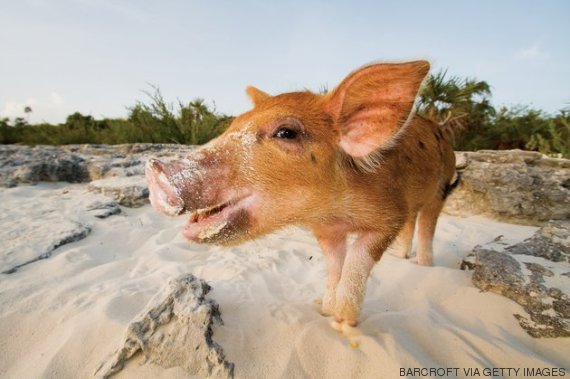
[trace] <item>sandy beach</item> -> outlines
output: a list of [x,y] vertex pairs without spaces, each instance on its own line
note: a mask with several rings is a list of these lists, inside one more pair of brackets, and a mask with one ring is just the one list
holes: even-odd
[[[116,350],[128,323],[170,279],[184,273],[191,273],[207,281],[214,288],[209,296],[219,304],[224,324],[215,328],[213,339],[223,347],[227,360],[235,364],[235,377],[242,378],[309,377],[314,378],[399,378],[402,369],[425,368],[457,368],[458,377],[465,377],[463,368],[568,368],[570,343],[567,338],[533,339],[519,325],[513,314],[524,312],[518,304],[495,294],[482,292],[471,284],[471,273],[458,269],[462,258],[478,244],[484,244],[503,234],[505,243],[519,242],[532,235],[538,228],[497,222],[480,216],[464,217],[442,216],[435,239],[435,267],[426,267],[386,254],[374,269],[369,280],[360,324],[345,337],[330,327],[331,320],[319,314],[318,301],[324,290],[325,263],[314,238],[306,230],[291,228],[238,247],[228,248],[190,244],[181,235],[184,217],[169,218],[159,214],[148,205],[138,208],[122,208],[122,213],[101,220],[81,210],[81,202],[87,193],[85,184],[42,184],[0,189],[3,228],[9,244],[33,217],[47,219],[40,233],[58,230],[47,217],[55,212],[88,226],[92,231],[85,239],[55,248],[51,257],[24,266],[12,274],[2,274],[0,278],[0,376],[4,378],[91,378],[97,369]],[[181,368],[165,369],[136,358],[116,378],[171,378],[188,376]],[[19,247],[22,253],[34,250],[35,233],[28,230],[31,246]]]

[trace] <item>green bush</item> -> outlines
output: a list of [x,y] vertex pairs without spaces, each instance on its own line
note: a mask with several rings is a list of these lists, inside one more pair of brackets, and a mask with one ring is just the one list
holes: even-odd
[[537,150],[545,154],[552,155],[559,155],[563,157],[570,158],[570,115],[568,111],[563,110],[553,118],[547,120],[547,121],[540,130],[536,130],[525,145],[525,148],[532,150]]
[[174,111],[174,105],[166,103],[159,90],[156,86],[153,93],[146,93],[152,101],[147,104],[140,102],[130,109],[128,120],[145,138],[149,138],[151,142],[164,142],[184,144],[202,144],[221,134],[227,127],[231,121],[230,117],[218,115],[209,109],[202,99],[197,99],[185,105],[179,101],[176,115]]
[[224,115],[220,115],[210,109],[200,98],[187,104],[179,102],[175,113],[173,105],[166,102],[157,87],[153,87],[154,92],[147,92],[150,100],[148,103],[138,102],[130,108],[127,119],[109,119],[97,120],[89,115],[83,115],[77,112],[67,117],[66,121],[60,125],[42,124],[30,125],[22,118],[16,118],[12,124],[8,118],[0,119],[0,143],[6,144],[13,143],[22,143],[30,145],[45,144],[55,145],[92,143],[97,144],[113,144],[145,142],[156,143],[202,144],[221,134],[231,123],[232,118]]

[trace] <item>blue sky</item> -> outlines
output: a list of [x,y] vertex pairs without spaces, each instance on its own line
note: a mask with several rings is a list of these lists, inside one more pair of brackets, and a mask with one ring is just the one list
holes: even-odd
[[306,88],[314,90],[333,87],[352,70],[371,61],[428,58],[434,70],[446,68],[450,74],[486,80],[492,87],[494,105],[527,104],[551,112],[570,106],[570,1],[427,1],[267,1],[257,0],[237,1],[49,0],[0,0],[0,116],[16,117],[23,114],[23,106],[30,105],[33,110],[29,121],[61,122],[71,112],[78,111],[98,117],[121,117],[127,114],[126,107],[146,98],[141,90],[149,90],[148,83],[158,85],[167,99],[188,101],[201,96],[223,113],[238,114],[251,107],[244,92],[245,85],[252,84],[272,94]]

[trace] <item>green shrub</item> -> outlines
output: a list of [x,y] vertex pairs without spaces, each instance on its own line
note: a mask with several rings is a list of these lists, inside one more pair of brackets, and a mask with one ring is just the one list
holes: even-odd
[[151,140],[148,142],[164,142],[184,144],[202,144],[221,134],[227,127],[231,121],[231,117],[218,115],[207,106],[202,99],[197,99],[185,105],[181,102],[178,103],[177,113],[174,112],[174,106],[165,101],[158,88],[154,87],[154,92],[147,94],[151,100],[149,104],[138,102],[134,107],[130,108],[128,120],[132,125],[140,131],[140,135]]
[[44,124],[29,125],[24,118],[16,118],[12,124],[8,118],[0,119],[0,143],[22,143],[31,145],[44,144],[50,144],[54,145],[91,143],[98,144],[115,144],[144,142],[157,143],[202,144],[221,134],[231,123],[232,118],[224,115],[220,115],[210,109],[200,98],[187,104],[178,103],[177,112],[174,112],[174,106],[166,102],[157,87],[153,87],[153,92],[146,92],[150,100],[148,103],[138,102],[130,108],[127,119],[107,119],[97,120],[89,115],[83,115],[77,112],[67,117],[66,121],[60,125]]
[[566,158],[570,158],[570,115],[568,111],[563,110],[553,118],[546,120],[546,122],[540,130],[536,130],[530,137],[528,141],[525,145],[525,148],[532,150],[537,150],[548,155],[559,155]]

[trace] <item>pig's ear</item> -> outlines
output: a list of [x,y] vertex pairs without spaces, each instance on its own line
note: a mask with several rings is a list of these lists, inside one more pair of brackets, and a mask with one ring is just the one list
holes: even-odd
[[380,148],[389,146],[394,136],[409,117],[421,84],[428,72],[430,66],[427,61],[415,61],[398,64],[373,64],[360,69],[351,74],[329,95],[326,110],[330,113],[340,129],[340,139],[339,144],[344,151],[355,158],[364,157]]
[[246,92],[255,107],[265,100],[271,96],[263,91],[262,91],[255,87],[251,86],[247,86],[246,88]]

